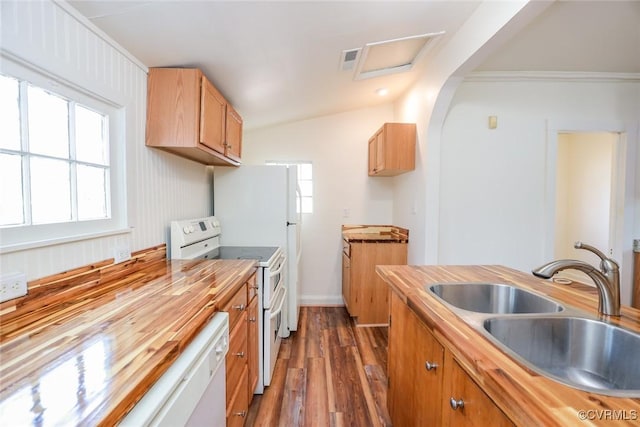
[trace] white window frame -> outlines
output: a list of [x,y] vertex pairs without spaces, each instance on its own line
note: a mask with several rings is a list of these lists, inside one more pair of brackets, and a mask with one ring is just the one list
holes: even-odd
[[26,81],[33,85],[103,114],[108,117],[109,153],[109,167],[108,190],[110,194],[106,205],[111,218],[46,224],[6,226],[0,227],[0,254],[111,235],[127,233],[131,231],[127,226],[125,174],[124,108],[65,80],[59,79],[47,72],[18,63],[0,54],[1,71],[3,75]]

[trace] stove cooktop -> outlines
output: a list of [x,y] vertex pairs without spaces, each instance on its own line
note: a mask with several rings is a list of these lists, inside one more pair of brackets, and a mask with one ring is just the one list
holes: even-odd
[[221,246],[200,256],[201,259],[247,259],[256,260],[259,262],[266,262],[270,260],[279,248],[277,247],[254,247],[232,246]]

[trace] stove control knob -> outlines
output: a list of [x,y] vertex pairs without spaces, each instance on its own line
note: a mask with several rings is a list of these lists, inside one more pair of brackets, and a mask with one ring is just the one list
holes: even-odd
[[182,228],[184,229],[183,230],[184,234],[189,234],[190,230],[189,232],[189,228],[190,227],[186,226]]
[[196,230],[195,229],[194,226],[190,226],[189,228],[189,232],[192,233]]

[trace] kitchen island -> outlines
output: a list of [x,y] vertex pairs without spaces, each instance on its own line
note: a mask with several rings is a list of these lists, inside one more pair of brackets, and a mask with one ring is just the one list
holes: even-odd
[[181,353],[207,323],[254,274],[257,264],[252,260],[165,260],[165,249],[163,245],[134,255],[130,261],[115,265],[109,260],[38,281],[29,282],[29,295],[0,304],[0,419],[11,425],[114,425],[126,414]]
[[[442,283],[493,283],[510,284],[539,293],[584,312],[586,317],[597,318],[598,299],[594,288],[580,284],[568,286],[554,284],[503,266],[378,266],[377,271],[392,289],[391,306],[392,315],[389,336],[389,409],[395,425],[409,412],[412,424],[423,414],[429,425],[508,425],[531,426],[604,425],[638,425],[640,418],[640,398],[614,397],[578,390],[541,375],[525,367],[501,350],[426,290],[427,285]],[[623,306],[621,317],[607,319],[612,323],[640,333],[640,311]],[[423,388],[425,383],[430,385],[423,393],[415,393],[411,388]],[[638,355],[628,354],[632,359]],[[464,408],[459,404],[464,399]]]

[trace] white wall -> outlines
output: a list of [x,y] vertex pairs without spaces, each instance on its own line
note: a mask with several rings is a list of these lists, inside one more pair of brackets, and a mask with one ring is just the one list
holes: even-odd
[[[438,261],[443,264],[457,263],[466,264],[497,263],[527,271],[553,258],[547,241],[551,233],[549,217],[555,214],[555,198],[550,197],[549,188],[555,188],[555,182],[548,182],[548,168],[556,169],[547,156],[556,142],[548,140],[548,128],[571,131],[584,130],[618,131],[627,133],[626,196],[623,231],[622,280],[623,302],[628,303],[631,291],[631,247],[640,212],[636,210],[640,166],[637,161],[638,131],[638,113],[640,109],[640,83],[636,81],[623,82],[601,81],[562,81],[533,79],[529,81],[498,82],[469,81],[462,84],[453,99],[442,133],[442,154],[440,160],[440,235]],[[498,116],[498,129],[487,129],[488,115]]]
[[2,52],[30,64],[52,75],[55,80],[76,86],[108,100],[122,108],[126,123],[124,139],[126,146],[126,183],[128,210],[128,225],[133,228],[130,234],[97,238],[0,255],[0,271],[25,271],[29,280],[112,257],[115,245],[128,244],[133,251],[149,247],[166,242],[166,229],[171,219],[209,215],[211,202],[205,166],[144,146],[146,108],[146,68],[113,42],[87,20],[77,14],[68,5],[46,1],[4,1],[0,2]]
[[[391,103],[384,106],[353,111],[246,132],[243,143],[243,163],[248,164],[262,164],[268,160],[313,161],[313,198],[314,212],[303,216],[302,239],[302,255],[301,298],[303,304],[342,304],[341,289],[341,224],[388,224],[392,222],[393,188],[392,178],[368,178],[368,140],[383,123],[394,119]],[[343,209],[349,209],[349,217],[343,217]]]
[[430,61],[424,74],[408,92],[395,105],[395,121],[413,122],[417,124],[418,139],[416,171],[395,178],[395,191],[393,220],[395,224],[412,230],[408,259],[409,264],[438,264],[440,173],[441,128],[451,99],[463,75],[475,67],[489,54],[546,8],[551,3],[520,1],[501,2],[489,1],[482,3],[451,40]]
[[599,262],[599,259],[589,252],[573,249],[574,242],[579,241],[592,245],[606,253],[610,247],[610,219],[613,149],[618,137],[615,133],[563,133],[558,136],[556,186],[556,217],[554,258],[575,258],[590,262]]

